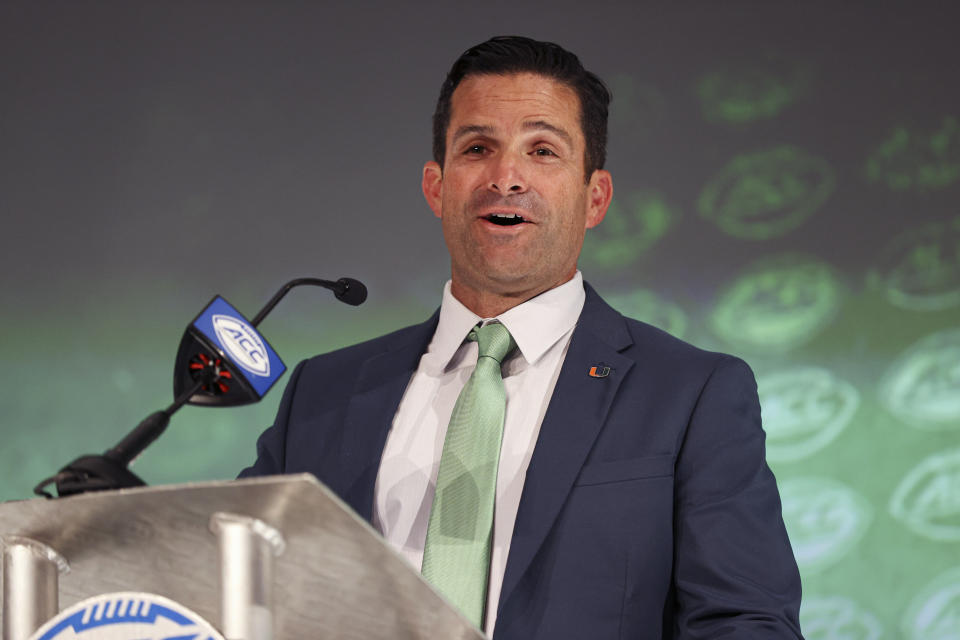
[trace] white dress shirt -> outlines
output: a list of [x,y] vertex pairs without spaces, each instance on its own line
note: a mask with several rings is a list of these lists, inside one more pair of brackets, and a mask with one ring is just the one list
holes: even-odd
[[[456,400],[476,364],[479,352],[476,342],[464,342],[473,326],[494,320],[477,317],[452,295],[449,281],[444,290],[437,329],[405,391],[386,442],[376,483],[373,523],[391,545],[416,568],[420,568],[446,429]],[[506,399],[504,430],[498,471],[485,630],[492,636],[506,563],[525,476],[542,422],[586,297],[580,271],[569,281],[497,316],[510,332],[519,347],[502,365]]]

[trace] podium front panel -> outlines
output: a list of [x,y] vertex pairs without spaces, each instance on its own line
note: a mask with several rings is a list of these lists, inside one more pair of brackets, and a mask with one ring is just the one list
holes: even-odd
[[66,559],[71,569],[58,581],[62,609],[91,596],[115,591],[139,591],[159,594],[181,603],[219,627],[220,621],[219,552],[217,538],[209,529],[211,515],[219,511],[256,518],[282,533],[286,548],[274,561],[273,607],[276,639],[329,638],[367,640],[445,638],[455,640],[478,640],[484,636],[448,604],[365,522],[310,474],[152,487],[80,495],[56,500],[38,499],[0,504],[0,537],[21,536],[46,544]]

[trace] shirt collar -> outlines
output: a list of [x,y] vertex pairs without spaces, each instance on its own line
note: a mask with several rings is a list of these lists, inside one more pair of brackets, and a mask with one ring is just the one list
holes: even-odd
[[[575,326],[585,302],[585,294],[581,272],[577,271],[572,279],[504,312],[495,318],[505,325],[515,340],[524,359],[530,364],[535,363],[553,345]],[[486,320],[472,312],[453,296],[449,280],[444,287],[437,329],[425,355],[429,368],[439,374],[447,367],[473,327]]]

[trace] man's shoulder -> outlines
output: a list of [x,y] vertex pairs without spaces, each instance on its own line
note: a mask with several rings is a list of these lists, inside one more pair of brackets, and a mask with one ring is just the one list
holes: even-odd
[[[658,368],[697,370],[708,372],[720,367],[744,368],[749,371],[749,367],[739,358],[728,354],[709,350],[696,346],[661,329],[645,322],[625,316],[605,302],[596,292],[591,289],[588,292],[588,303],[585,307],[585,312],[589,311],[596,323],[594,333],[602,335],[605,340],[617,339],[622,343],[621,354],[636,361]],[[609,337],[622,331],[622,337],[616,338]]]

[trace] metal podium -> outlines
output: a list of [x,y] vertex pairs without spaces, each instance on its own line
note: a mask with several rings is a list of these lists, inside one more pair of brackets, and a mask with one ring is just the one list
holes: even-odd
[[0,536],[3,546],[3,640],[24,640],[61,609],[101,593],[124,591],[150,592],[183,604],[210,622],[229,640],[345,639],[481,640],[484,636],[448,604],[360,518],[309,474],[230,481],[141,488],[81,495],[54,500],[37,499],[0,504]]

